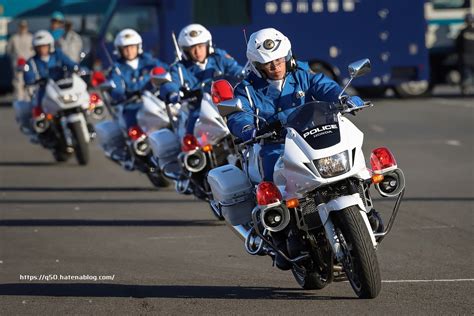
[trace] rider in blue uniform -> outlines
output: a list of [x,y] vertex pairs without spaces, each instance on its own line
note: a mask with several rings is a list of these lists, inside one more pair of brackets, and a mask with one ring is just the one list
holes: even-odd
[[[145,89],[154,90],[150,81],[150,71],[155,67],[161,67],[168,71],[168,65],[154,58],[149,54],[143,52],[142,45],[142,38],[134,29],[124,29],[116,35],[114,42],[116,52],[119,57],[109,75],[113,88],[110,93],[113,100],[116,104],[124,101],[134,95],[139,95]],[[139,104],[134,104],[126,105],[122,113],[127,128],[137,125],[136,115],[139,108]]]
[[[182,29],[178,38],[178,43],[183,59],[171,66],[171,72],[172,82],[165,84],[161,86],[160,94],[168,101],[174,103],[179,102],[181,89],[189,91],[210,92],[211,81],[217,77],[225,76],[236,83],[242,79],[243,75],[243,69],[226,51],[212,47],[212,37],[209,31],[203,26],[199,24],[191,24]],[[200,99],[191,110],[187,126],[187,133],[192,134],[195,122],[199,116]]]
[[[272,28],[267,28],[252,34],[249,39],[247,47],[247,56],[251,72],[236,88],[234,92],[236,97],[242,102],[244,112],[238,112],[229,115],[227,123],[233,135],[244,140],[248,140],[255,136],[257,127],[265,129],[269,125],[278,121],[285,123],[293,108],[314,100],[330,102],[339,102],[339,98],[342,88],[334,81],[322,74],[312,72],[307,63],[296,61],[292,54],[291,44],[287,37],[277,30]],[[279,143],[263,144],[260,154],[263,164],[264,181],[273,181],[273,174],[275,163],[284,151],[284,144]],[[278,248],[287,252],[286,236],[274,232],[272,235]],[[361,106],[365,103],[357,96],[347,97],[346,104],[355,107]],[[278,268],[286,270],[292,266],[277,254],[275,261]],[[369,218],[371,222],[380,219],[374,210]],[[267,122],[259,121],[253,116],[245,112],[250,112],[264,118]],[[374,231],[380,228],[374,225]]]
[[45,30],[40,30],[33,35],[32,45],[35,50],[35,55],[28,60],[24,68],[24,80],[26,85],[32,85],[38,83],[40,83],[39,87],[36,93],[35,105],[40,106],[45,92],[45,86],[47,79],[59,80],[63,78],[64,74],[64,67],[67,71],[71,72],[79,69],[79,66],[65,55],[62,51],[54,48],[54,40],[51,34]]

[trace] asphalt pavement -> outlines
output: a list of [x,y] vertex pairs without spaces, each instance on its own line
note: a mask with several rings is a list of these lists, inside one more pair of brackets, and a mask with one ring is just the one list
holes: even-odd
[[[473,226],[474,174],[474,99],[451,96],[440,96],[421,100],[376,99],[374,107],[349,118],[366,134],[364,148],[367,162],[371,148],[386,146],[392,150],[407,179],[406,194],[392,232],[382,243],[377,252],[383,281],[381,294],[374,300],[358,300],[347,282],[333,283],[319,291],[303,291],[289,273],[273,268],[269,257],[252,257],[245,252],[242,242],[221,222],[215,220],[206,204],[187,196],[178,195],[170,188],[155,190],[143,174],[125,171],[105,158],[97,143],[91,144],[91,163],[86,167],[78,166],[74,159],[57,165],[49,152],[29,142],[16,126],[12,109],[8,106],[0,107],[0,315],[85,314],[224,314],[281,315],[324,314],[425,315],[472,314],[474,309]],[[387,218],[394,201],[383,199],[374,193],[375,206]]]

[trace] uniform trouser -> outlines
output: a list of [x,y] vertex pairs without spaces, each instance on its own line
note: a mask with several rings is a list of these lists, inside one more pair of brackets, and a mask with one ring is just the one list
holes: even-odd
[[137,113],[140,108],[140,104],[132,104],[134,105],[129,105],[124,108],[122,112],[123,121],[127,130],[131,127],[137,125]]
[[194,127],[198,118],[199,118],[200,110],[200,108],[196,108],[190,111],[187,123],[186,132],[188,134],[193,134],[194,132]]
[[270,144],[262,146],[260,153],[260,157],[262,158],[262,164],[264,176],[264,181],[273,181],[273,177],[274,167],[278,159],[284,151],[284,144]]

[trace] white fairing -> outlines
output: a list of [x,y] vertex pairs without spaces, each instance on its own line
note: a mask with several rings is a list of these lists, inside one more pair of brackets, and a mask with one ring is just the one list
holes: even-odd
[[[318,150],[313,149],[294,129],[288,127],[285,143],[285,147],[283,155],[279,158],[275,166],[274,173],[274,180],[276,184],[282,192],[284,198],[300,197],[305,193],[313,190],[323,185],[339,181],[339,180],[351,177],[366,179],[370,177],[369,171],[367,170],[362,150],[363,138],[363,133],[351,122],[346,118],[339,115],[339,124],[341,139],[339,143],[333,146]],[[322,178],[313,162],[314,160],[331,156],[342,152],[348,150],[350,167],[349,171],[338,176],[329,178]]]
[[[56,82],[50,79],[46,86],[45,95],[42,101],[42,107],[45,112],[54,115],[59,111],[79,107],[85,110],[87,110],[89,106],[89,94],[87,90],[87,85],[77,74],[73,74],[71,78],[60,80]],[[68,81],[72,81],[72,85],[70,87],[61,89],[58,85],[62,82],[66,82]]]
[[147,135],[154,131],[170,126],[170,121],[167,112],[165,103],[150,92],[145,90],[142,95],[143,106],[140,109],[137,114],[137,120],[140,127]]
[[209,94],[205,93],[202,99],[199,117],[195,125],[194,130],[194,134],[202,146],[207,144],[214,145],[218,144],[225,137],[230,134],[228,127],[219,113],[217,107],[213,103]]

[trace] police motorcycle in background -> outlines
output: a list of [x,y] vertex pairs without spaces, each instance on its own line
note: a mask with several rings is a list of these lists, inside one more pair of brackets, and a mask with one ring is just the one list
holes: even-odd
[[[363,133],[343,115],[372,107],[370,101],[360,108],[350,108],[345,103],[345,97],[340,93],[340,104],[321,102],[309,102],[295,109],[289,116],[284,126],[268,132],[258,133],[256,137],[239,145],[242,149],[243,170],[229,164],[214,169],[209,172],[208,179],[216,204],[231,228],[244,242],[246,251],[252,255],[269,255],[274,258],[278,255],[287,262],[298,284],[305,289],[321,289],[338,278],[347,277],[358,298],[375,298],[381,290],[381,278],[376,253],[377,247],[390,230],[397,214],[404,192],[405,182],[403,172],[399,169],[391,152],[384,147],[373,150],[370,158],[372,170],[367,168],[362,150]],[[281,137],[284,141],[284,152],[277,161],[274,170],[274,182],[263,182],[254,165],[259,158],[255,148],[261,142]],[[397,197],[389,222],[384,231],[383,224],[373,228],[368,219],[374,207],[368,190],[372,184],[382,197]],[[370,71],[370,61],[366,59],[348,65],[351,78],[345,89],[353,79]],[[220,102],[218,108],[223,116],[242,110],[242,106],[238,99]],[[275,235],[285,239],[283,245],[276,242]]]
[[[162,129],[152,133],[149,137],[154,156],[165,176],[176,181],[176,189],[178,193],[187,194],[193,193],[197,198],[207,201],[212,201],[212,194],[207,179],[207,173],[215,167],[230,163],[235,164],[237,156],[230,132],[215,104],[226,99],[233,95],[232,86],[225,80],[218,80],[212,83],[211,94],[201,93],[201,89],[185,92],[177,115],[171,115],[170,119],[173,123],[171,129]],[[200,112],[192,134],[186,134],[186,128],[189,115],[189,107],[200,101]],[[223,219],[221,214],[218,212],[213,214],[220,219]],[[168,113],[177,113],[169,108]],[[167,104],[168,108],[177,105]],[[208,84],[213,81],[209,81],[202,84]],[[215,207],[210,209],[215,211]]]
[[[100,144],[105,153],[106,157],[120,165],[127,171],[138,170],[145,174],[153,185],[157,187],[164,187],[168,185],[168,181],[163,176],[153,159],[149,143],[148,136],[152,132],[169,126],[170,123],[164,102],[158,98],[158,95],[149,91],[144,91],[131,96],[123,102],[113,105],[109,92],[114,87],[108,82],[104,82],[99,87],[102,94],[102,99],[112,118],[99,123],[95,127]],[[123,118],[122,113],[127,106],[138,106],[137,119],[137,125],[127,128]],[[162,73],[166,71],[160,67],[155,67],[151,72],[151,81],[160,83],[160,79],[155,79]]]
[[[44,79],[38,80],[35,85],[27,87],[31,97],[32,101],[14,101],[15,116],[21,131],[30,137],[31,143],[38,143],[45,148],[51,150],[56,161],[60,162],[67,161],[74,152],[77,162],[81,165],[87,165],[89,158],[89,151],[88,144],[95,135],[92,125],[88,121],[88,117],[96,112],[91,109],[91,102],[86,83],[81,77],[77,71],[70,73],[64,69],[59,69],[65,74],[61,80]],[[36,103],[35,93],[40,86],[45,86],[45,93],[40,107]],[[95,103],[97,107],[96,111],[100,110],[102,105]]]

